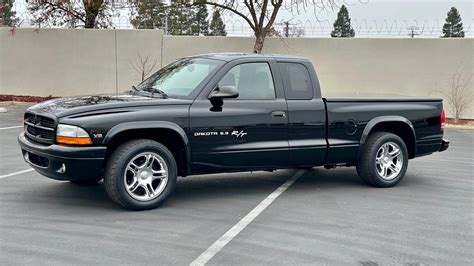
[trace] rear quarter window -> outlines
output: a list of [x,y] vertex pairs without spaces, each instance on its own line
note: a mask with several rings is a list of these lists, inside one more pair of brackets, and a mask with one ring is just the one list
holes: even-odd
[[309,72],[304,65],[299,63],[279,62],[278,64],[280,69],[283,81],[284,88],[285,94],[287,100],[308,100],[313,98],[313,89],[311,81]]

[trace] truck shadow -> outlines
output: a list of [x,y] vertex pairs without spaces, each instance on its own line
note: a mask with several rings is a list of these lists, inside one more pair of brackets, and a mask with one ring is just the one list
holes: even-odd
[[[244,198],[254,197],[258,202],[262,200],[297,172],[296,170],[282,170],[271,173],[259,172],[251,174],[247,172],[235,174],[223,175],[214,175],[190,177],[179,180],[174,195],[169,199],[169,204],[174,206],[184,204],[191,201],[207,203],[211,200],[224,201],[227,197]],[[342,174],[328,175],[329,170],[315,168],[310,170],[305,170],[304,173],[289,190],[295,191],[306,190],[305,186],[300,184],[321,184],[328,188],[349,187],[356,189],[364,184],[359,179],[355,171],[349,170]]]
[[[251,173],[247,172],[227,174],[219,174],[178,178],[176,189],[170,197],[158,210],[171,208],[176,210],[181,209],[199,208],[203,206],[209,207],[213,206],[231,208],[235,202],[250,201],[255,205],[295,174],[297,170],[282,170],[274,172],[257,172]],[[48,198],[56,198],[61,199],[50,202],[70,209],[79,208],[98,208],[119,211],[125,211],[109,199],[102,181],[96,185],[90,186],[78,186],[66,182],[53,185],[36,192],[46,194]],[[327,170],[320,168],[316,168],[306,171],[288,191],[298,193],[316,193],[320,190],[331,191],[346,191],[371,189],[360,180],[354,168]],[[416,178],[412,178],[408,175],[400,185],[405,186],[416,185]]]

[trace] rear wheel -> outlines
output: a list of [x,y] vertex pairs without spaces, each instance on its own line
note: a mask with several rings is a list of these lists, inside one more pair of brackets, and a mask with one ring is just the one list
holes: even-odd
[[408,164],[408,152],[404,141],[397,135],[387,132],[377,132],[370,135],[368,139],[361,157],[357,164],[357,170],[359,175],[364,182],[372,186],[379,187],[391,187],[396,185],[405,175]]
[[141,140],[133,140],[125,143],[116,149],[108,162],[104,181],[107,192],[114,201],[125,208],[133,210],[142,210],[155,208],[165,201],[175,187],[177,176],[177,168],[175,160],[171,152],[163,145],[157,142],[150,140],[143,139]]

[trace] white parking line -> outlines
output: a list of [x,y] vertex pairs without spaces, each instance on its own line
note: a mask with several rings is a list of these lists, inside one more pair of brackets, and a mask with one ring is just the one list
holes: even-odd
[[4,175],[1,175],[0,178],[1,179],[8,177],[11,177],[12,176],[21,174],[33,171],[35,170],[31,168],[30,169],[26,169],[26,170],[19,171]]
[[223,235],[216,241],[212,245],[190,264],[192,266],[204,265],[210,260],[225,246],[234,238],[244,229],[257,217],[278,197],[292,185],[304,172],[304,170],[300,170],[283,184],[275,190],[262,201],[251,211],[236,224]]
[[0,128],[0,130],[4,130],[18,128],[24,127],[21,125],[19,126],[14,126],[8,127]]

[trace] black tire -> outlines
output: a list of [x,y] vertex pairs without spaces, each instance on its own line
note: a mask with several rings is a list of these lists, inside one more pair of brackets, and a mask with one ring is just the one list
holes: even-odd
[[101,176],[99,177],[98,177],[87,179],[74,180],[70,180],[70,182],[76,185],[83,186],[91,186],[96,184],[104,178]]
[[[405,175],[407,168],[409,154],[405,143],[400,137],[392,133],[386,132],[375,132],[370,135],[366,143],[360,159],[357,163],[357,171],[360,178],[369,185],[376,187],[393,187],[401,181]],[[399,146],[402,157],[400,160],[402,164],[397,175],[394,174],[394,177],[389,180],[383,178],[377,170],[376,161],[377,154],[382,145],[393,142]]]
[[[130,210],[143,210],[156,208],[165,201],[175,188],[177,177],[177,164],[171,152],[163,145],[155,141],[144,139],[139,139],[137,140],[132,140],[124,143],[115,150],[108,161],[104,178],[104,182],[106,190],[111,199],[123,207]],[[148,201],[141,201],[134,198],[130,195],[125,186],[125,176],[124,176],[128,163],[137,155],[144,152],[152,152],[157,154],[166,162],[168,169],[168,180],[162,192],[155,198]]]

